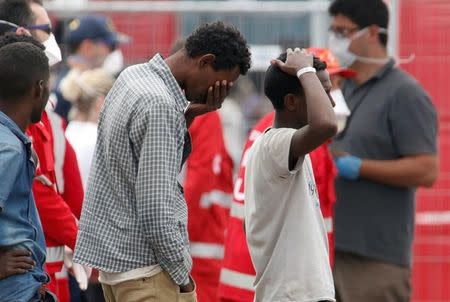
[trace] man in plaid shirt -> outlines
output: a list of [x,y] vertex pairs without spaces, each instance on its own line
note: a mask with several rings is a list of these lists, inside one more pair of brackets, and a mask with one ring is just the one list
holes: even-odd
[[158,54],[147,63],[130,67],[122,73],[106,98],[101,114],[98,129],[98,139],[81,218],[74,261],[100,270],[100,280],[107,301],[148,301],[152,299],[159,301],[196,301],[195,287],[190,275],[192,261],[189,252],[187,228],[187,209],[182,190],[177,180],[180,170],[190,151],[190,138],[187,130],[195,117],[218,109],[239,75],[247,72],[250,66],[250,53],[246,41],[238,30],[220,22],[200,26],[187,40],[185,47],[165,60]]

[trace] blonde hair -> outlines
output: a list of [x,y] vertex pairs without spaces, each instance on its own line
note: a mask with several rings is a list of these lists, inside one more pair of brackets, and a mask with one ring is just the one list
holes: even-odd
[[71,70],[63,80],[61,81],[60,90],[64,98],[71,102],[73,106],[70,114],[72,117],[80,113],[86,114],[90,114],[99,96],[106,96],[113,85],[115,80],[108,72],[100,68],[96,69],[85,71]]

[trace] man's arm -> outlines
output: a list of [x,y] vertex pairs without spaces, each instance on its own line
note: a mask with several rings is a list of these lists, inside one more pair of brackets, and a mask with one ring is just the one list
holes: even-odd
[[438,158],[434,155],[419,155],[406,157],[396,160],[362,160],[361,164],[360,177],[388,185],[404,187],[417,187],[421,186],[426,187],[431,187],[437,179],[438,173]]
[[15,182],[20,173],[21,165],[26,163],[23,163],[23,158],[19,147],[13,146],[5,143],[5,144],[0,141],[0,185],[0,213],[2,212],[6,202],[9,196],[14,193],[13,190]]
[[182,231],[176,218],[176,205],[177,176],[180,170],[181,160],[178,153],[177,138],[181,116],[169,104],[157,103],[148,109],[140,121],[136,119],[136,132],[143,131],[144,135],[141,145],[136,186],[136,194],[138,218],[143,230],[151,244],[161,267],[166,271],[178,285],[185,285],[189,279],[190,267],[191,260],[186,252],[185,241]]
[[429,97],[417,83],[409,83],[398,88],[391,106],[389,114],[390,132],[396,152],[400,155],[398,159],[384,160],[361,159],[347,154],[341,154],[335,151],[335,156],[341,156],[336,159],[336,164],[341,177],[353,180],[359,177],[391,186],[408,187],[415,187],[420,186],[431,187],[437,179],[439,167],[437,152],[437,137],[438,127],[436,111]]
[[44,231],[45,237],[60,245],[65,245],[74,250],[78,231],[77,221],[70,208],[61,196],[55,189],[53,184],[46,184],[41,181],[38,176],[33,182],[33,186],[32,188],[35,201],[42,225]]
[[[315,73],[307,73],[302,75],[299,79],[305,95],[307,107],[307,111],[308,125],[296,131],[292,138],[289,157],[290,166],[293,167],[298,160],[300,158],[307,154],[325,142],[337,133],[337,121],[330,100],[325,91],[320,81]],[[286,63],[277,60],[273,61],[285,72],[295,77],[298,71],[303,68],[313,66],[313,56],[305,52],[298,49],[294,51],[288,48]]]

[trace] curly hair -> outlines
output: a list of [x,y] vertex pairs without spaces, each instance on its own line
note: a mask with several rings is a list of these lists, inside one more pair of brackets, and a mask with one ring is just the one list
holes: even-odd
[[[271,65],[268,69],[266,73],[264,85],[264,90],[265,94],[269,99],[273,105],[276,110],[280,110],[284,108],[284,97],[289,94],[299,95],[303,96],[304,94],[303,89],[299,82],[298,78],[296,76],[292,76],[284,72],[277,66]],[[315,57],[313,59],[313,66],[317,71],[321,71],[326,70],[327,66],[326,62],[322,61],[319,58]],[[287,54],[283,52],[277,59],[286,63]]]
[[213,66],[215,70],[231,69],[238,66],[241,74],[245,76],[251,65],[251,54],[246,40],[236,27],[220,22],[204,24],[195,30],[186,40],[185,48],[189,56],[193,58],[207,54],[213,54],[216,58]]

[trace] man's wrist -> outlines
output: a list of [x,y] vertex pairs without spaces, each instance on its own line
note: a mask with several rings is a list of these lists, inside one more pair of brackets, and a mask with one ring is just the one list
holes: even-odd
[[182,286],[186,286],[190,284],[190,278],[188,275],[187,278],[183,281]]
[[358,179],[360,176],[362,161],[362,159],[355,156],[347,155],[343,156],[336,159],[336,166],[338,170],[339,176],[345,178],[345,179],[354,180]]

